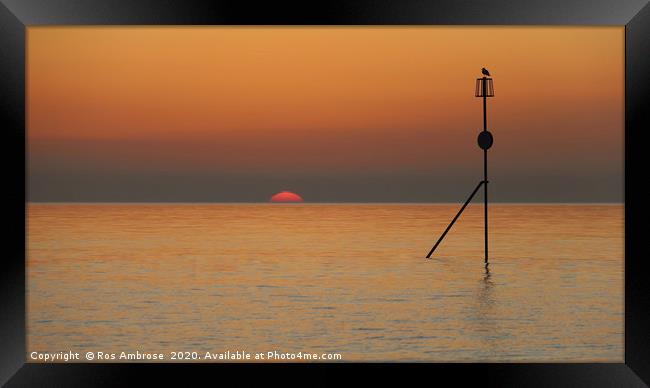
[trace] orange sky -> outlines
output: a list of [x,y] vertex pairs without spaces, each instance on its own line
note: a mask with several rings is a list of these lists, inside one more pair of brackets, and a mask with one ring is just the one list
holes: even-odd
[[[126,172],[187,174],[228,172],[319,175],[416,172],[445,175],[464,174],[473,182],[480,173],[481,154],[474,141],[482,124],[481,101],[473,96],[475,79],[484,65],[493,73],[496,97],[489,101],[489,126],[495,137],[490,167],[504,178],[521,176],[569,174],[560,181],[577,180],[598,170],[610,174],[609,181],[622,176],[623,150],[624,27],[161,27],[28,27],[28,166],[34,177]],[[35,178],[31,185],[45,198],[48,189]]]

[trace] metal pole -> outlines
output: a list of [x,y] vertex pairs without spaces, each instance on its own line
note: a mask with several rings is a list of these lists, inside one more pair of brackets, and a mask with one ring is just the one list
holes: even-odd
[[[484,76],[476,80],[482,81],[481,90],[479,91],[477,82],[476,97],[483,96],[483,130],[479,135],[478,141],[479,145],[484,151],[484,159],[483,180],[479,183],[435,244],[426,257],[429,258],[444,238],[453,225],[479,189],[481,185],[484,185],[484,251],[485,257],[484,259],[486,271],[488,267],[488,185],[487,162],[487,150],[491,147],[493,140],[492,136],[487,129],[487,98],[488,88],[487,84],[488,78]],[[482,92],[482,95],[478,94]]]
[[[487,268],[488,262],[488,187],[487,164],[487,147],[484,151],[484,218],[484,234],[485,264]],[[487,131],[487,109],[486,105],[487,97],[487,78],[483,76],[483,84],[482,88],[483,96],[483,117],[484,127],[483,132]]]

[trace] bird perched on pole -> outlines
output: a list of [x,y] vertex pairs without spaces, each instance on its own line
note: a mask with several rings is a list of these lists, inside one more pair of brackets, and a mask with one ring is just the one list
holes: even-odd
[[491,76],[490,75],[489,71],[485,68],[483,67],[481,71],[483,75],[487,76]]

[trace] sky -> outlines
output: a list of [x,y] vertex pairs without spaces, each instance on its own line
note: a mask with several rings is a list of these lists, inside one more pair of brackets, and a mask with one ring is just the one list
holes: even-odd
[[265,202],[278,191],[291,190],[311,202],[462,202],[482,178],[483,155],[475,140],[482,127],[482,101],[473,94],[482,67],[488,68],[494,80],[495,97],[488,99],[488,126],[495,139],[489,154],[490,201],[502,202],[623,202],[624,168],[624,27],[242,27],[62,27],[36,26],[27,28],[27,189],[29,202]]

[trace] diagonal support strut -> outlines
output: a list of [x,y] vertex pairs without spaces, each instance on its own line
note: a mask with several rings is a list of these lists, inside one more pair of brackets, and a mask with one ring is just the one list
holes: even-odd
[[429,258],[444,238],[448,232],[464,210],[469,203],[473,198],[483,184],[487,184],[488,180],[484,180],[479,182],[479,183],[469,197],[465,202],[451,222],[447,227],[435,244],[428,254],[427,254],[426,258]]

